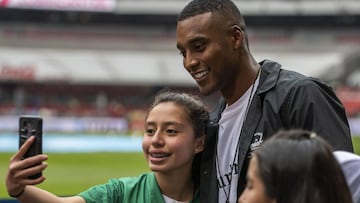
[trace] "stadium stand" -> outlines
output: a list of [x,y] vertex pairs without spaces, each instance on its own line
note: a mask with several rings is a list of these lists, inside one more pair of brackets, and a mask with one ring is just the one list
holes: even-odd
[[[142,126],[142,119],[144,111],[155,92],[166,87],[197,93],[196,85],[182,67],[182,63],[175,46],[175,22],[177,14],[189,0],[102,0],[97,4],[90,4],[91,0],[76,1],[72,0],[29,0],[25,1],[7,0],[0,0],[0,122],[21,114],[36,114],[58,118],[117,118],[121,117],[129,119],[129,129],[136,133]],[[359,94],[360,82],[360,62],[348,63],[348,56],[357,53],[360,46],[360,0],[234,0],[244,14],[248,25],[252,51],[259,61],[265,58],[277,60],[287,67],[307,75],[319,77],[330,82],[345,105],[354,134],[360,134],[360,99]],[[203,98],[210,108],[214,105],[217,95]],[[1,203],[15,203],[10,200],[0,200]]]
[[[68,0],[57,4],[52,1],[29,1],[25,4],[9,0],[0,2],[0,72],[1,94],[0,111],[2,115],[32,112],[41,112],[56,116],[120,116],[126,114],[127,109],[140,109],[146,106],[148,99],[156,91],[166,86],[196,92],[196,87],[193,81],[183,69],[175,45],[175,21],[178,11],[186,4],[187,0],[135,0],[107,0],[98,5],[84,3],[75,5]],[[261,0],[252,1],[244,0],[235,0],[236,4],[242,9],[247,22],[253,51],[258,60],[269,58],[280,61],[283,65],[310,76],[322,77],[329,80],[336,87],[349,87],[347,80],[360,81],[360,77],[348,73],[348,77],[340,79],[338,74],[327,79],[324,74],[330,72],[331,67],[346,69],[345,59],[348,53],[353,53],[358,49],[360,42],[360,2],[352,0],[273,0],[269,1]],[[358,116],[358,109],[350,111],[348,116]],[[207,99],[210,106],[213,101],[213,97]],[[340,95],[347,95],[342,93],[344,88],[339,88]],[[350,73],[355,72],[359,69],[353,68]]]

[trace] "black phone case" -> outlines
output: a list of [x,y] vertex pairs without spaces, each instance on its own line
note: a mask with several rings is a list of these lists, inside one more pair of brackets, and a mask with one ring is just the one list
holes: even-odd
[[[19,148],[23,145],[26,140],[31,136],[35,136],[35,140],[34,142],[26,153],[24,154],[23,159],[39,154],[42,154],[42,118],[37,116],[20,116],[19,121]],[[34,179],[41,177],[42,173],[38,173],[29,177],[29,178]]]

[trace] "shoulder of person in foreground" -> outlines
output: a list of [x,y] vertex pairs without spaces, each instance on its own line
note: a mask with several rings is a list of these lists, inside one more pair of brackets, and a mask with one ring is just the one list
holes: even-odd
[[[332,148],[324,139],[313,132],[300,129],[291,129],[289,130],[282,130],[277,133],[267,141],[263,145],[259,150],[255,152],[261,166],[268,166],[273,169],[275,183],[280,183],[273,185],[266,181],[269,188],[273,187],[278,200],[285,198],[289,200],[294,199],[300,200],[306,196],[307,199],[317,203],[324,202],[324,203],[351,202],[351,194],[345,178],[340,167],[332,153]],[[262,174],[263,179],[266,180],[267,175]],[[285,183],[280,180],[287,180]],[[305,186],[306,190],[301,189]]]
[[354,203],[360,203],[360,155],[344,151],[334,151],[333,153],[334,155],[338,161],[342,169],[346,179],[348,185],[352,194],[353,199]]
[[[278,203],[301,202],[332,203],[352,203],[351,194],[340,167],[332,153],[332,149],[325,140],[318,136],[314,132],[298,129],[292,129],[288,130],[281,130],[265,141],[263,145],[255,151],[254,155],[250,162],[247,187],[239,199],[239,203],[248,202],[273,202]],[[262,199],[267,201],[259,201]]]

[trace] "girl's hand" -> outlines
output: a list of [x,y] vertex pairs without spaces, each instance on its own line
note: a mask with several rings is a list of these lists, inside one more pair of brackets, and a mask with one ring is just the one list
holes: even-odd
[[9,166],[7,175],[6,179],[6,183],[7,191],[9,195],[14,197],[20,195],[27,185],[34,185],[42,183],[45,179],[44,175],[36,179],[30,179],[29,176],[30,176],[43,171],[47,166],[46,160],[48,159],[47,155],[42,154],[23,159],[22,158],[34,141],[36,137],[31,136],[22,146],[17,153],[12,156],[9,162]]

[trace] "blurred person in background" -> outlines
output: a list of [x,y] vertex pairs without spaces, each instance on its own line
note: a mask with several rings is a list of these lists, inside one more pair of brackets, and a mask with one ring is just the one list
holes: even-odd
[[334,154],[341,166],[349,187],[352,194],[353,200],[354,203],[360,203],[360,156],[356,154],[344,151],[334,151]]
[[280,131],[264,143],[261,148],[257,149],[251,159],[249,169],[247,173],[247,184],[245,189],[239,199],[239,203],[323,203],[351,203],[352,201],[350,192],[343,173],[339,164],[333,154],[331,146],[325,140],[318,136],[313,132],[293,129]]
[[335,94],[332,88],[319,79],[308,77],[298,73],[284,69],[279,63],[269,60],[264,60],[258,63],[252,55],[250,51],[246,25],[243,17],[234,3],[230,0],[193,0],[188,3],[178,15],[176,36],[178,49],[183,57],[183,65],[197,83],[200,92],[205,96],[220,91],[222,97],[218,105],[211,114],[204,152],[202,156],[200,190],[201,202],[236,202],[246,183],[245,177],[251,155],[254,150],[261,146],[262,142],[282,128],[298,128],[314,131],[324,138],[336,150],[353,151],[352,143],[348,121],[343,106]]
[[21,203],[54,203],[59,202],[82,203],[93,203],[106,202],[110,203],[121,202],[137,203],[146,202],[169,203],[178,202],[195,203],[199,202],[199,194],[198,190],[199,180],[199,157],[204,147],[205,131],[208,118],[208,112],[205,106],[199,98],[193,95],[168,91],[164,91],[157,95],[145,118],[145,130],[142,145],[143,151],[146,159],[152,172],[142,174],[137,177],[128,177],[117,179],[112,179],[106,184],[94,186],[87,190],[75,196],[69,197],[59,197],[45,190],[39,188],[33,185],[39,184],[45,180],[44,176],[34,179],[29,179],[28,177],[44,170],[47,166],[47,155],[39,155],[28,158],[22,160],[22,157],[34,141],[34,137],[29,138],[16,154],[11,158],[6,180],[6,185],[8,193],[11,197],[17,198]]

